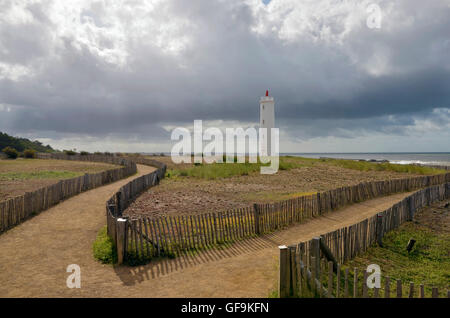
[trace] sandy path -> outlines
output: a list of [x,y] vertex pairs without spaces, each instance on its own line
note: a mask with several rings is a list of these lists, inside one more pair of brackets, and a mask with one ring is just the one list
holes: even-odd
[[[138,267],[114,267],[97,263],[93,258],[91,247],[99,228],[105,224],[105,201],[122,185],[136,176],[86,192],[63,202],[0,236],[0,297],[267,297],[269,292],[276,286],[277,279],[278,245],[295,243],[343,226],[352,224],[389,207],[409,194],[404,193],[376,199],[353,205],[332,213],[306,222],[277,233],[237,243],[230,248],[222,250],[212,250],[196,255],[161,261]],[[70,264],[78,264],[81,268],[81,289],[70,289],[66,287],[66,267]],[[138,165],[138,175],[150,172],[154,168]]]
[[[80,194],[64,201],[0,235],[0,296],[20,297],[25,296],[70,296],[72,290],[68,289],[65,282],[68,275],[65,270],[69,264],[78,264],[81,268],[83,285],[83,278],[92,285],[98,280],[102,280],[101,271],[111,272],[111,267],[103,266],[95,262],[92,255],[92,244],[99,230],[106,222],[105,202],[123,185],[141,175],[149,173],[156,168],[138,164],[138,173],[130,177]],[[81,295],[84,293],[76,292],[71,294]],[[95,292],[91,291],[90,295],[95,296]]]

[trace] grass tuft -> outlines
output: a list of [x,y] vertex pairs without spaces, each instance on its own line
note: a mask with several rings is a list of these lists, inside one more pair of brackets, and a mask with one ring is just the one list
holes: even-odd
[[102,263],[107,264],[115,264],[117,261],[117,255],[116,248],[112,239],[108,236],[107,231],[107,227],[105,226],[100,229],[97,235],[96,239],[93,244],[93,250],[94,258]]
[[[450,235],[447,233],[435,233],[430,229],[413,222],[407,222],[397,229],[386,234],[383,239],[383,248],[376,246],[371,247],[367,252],[357,257],[346,264],[350,269],[357,267],[364,270],[369,264],[378,264],[381,268],[383,277],[390,276],[393,283],[398,279],[402,281],[404,285],[403,292],[406,296],[410,282],[414,282],[417,287],[424,282],[425,286],[425,291],[428,296],[431,295],[431,287],[438,287],[441,294],[448,286],[450,279]],[[406,246],[410,238],[415,238],[416,242],[410,254],[406,250]]]
[[[259,172],[262,166],[269,166],[269,164],[263,164],[259,161],[256,163],[226,163],[200,164],[196,164],[191,167],[182,169],[171,169],[166,173],[166,177],[191,177],[210,180],[223,178],[227,178],[235,176],[247,176]],[[280,157],[279,170],[287,170],[299,168],[312,164],[310,161],[292,159],[294,157]]]

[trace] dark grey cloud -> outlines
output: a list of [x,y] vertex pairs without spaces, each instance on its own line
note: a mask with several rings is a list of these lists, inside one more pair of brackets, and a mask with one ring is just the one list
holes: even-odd
[[[192,123],[193,119],[258,122],[258,99],[268,87],[276,100],[277,124],[292,141],[321,137],[355,138],[365,133],[406,136],[425,125],[442,127],[438,134],[450,134],[447,112],[435,111],[450,108],[450,9],[447,1],[433,1],[432,5],[418,1],[377,1],[383,13],[381,29],[371,29],[366,26],[366,7],[371,2],[349,1],[319,1],[315,4],[287,1],[273,0],[266,6],[260,1],[198,1],[112,2],[108,5],[89,1],[71,4],[52,2],[13,4],[7,1],[0,19],[0,130],[56,140],[76,135],[97,138],[112,138],[169,143],[170,132],[165,127]],[[449,151],[436,143],[436,150]]]

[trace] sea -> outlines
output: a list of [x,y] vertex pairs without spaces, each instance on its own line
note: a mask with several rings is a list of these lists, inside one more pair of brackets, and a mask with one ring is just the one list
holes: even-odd
[[319,158],[323,157],[340,159],[365,160],[386,160],[391,163],[400,164],[417,164],[440,165],[445,165],[450,166],[450,152],[446,152],[410,153],[405,152],[399,153],[395,153],[389,152],[391,153],[284,153],[279,155],[288,155],[312,158]]

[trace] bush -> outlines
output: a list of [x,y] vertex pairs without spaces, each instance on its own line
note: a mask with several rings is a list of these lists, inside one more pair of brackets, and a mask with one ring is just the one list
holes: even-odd
[[100,229],[97,235],[97,237],[93,244],[93,248],[94,258],[105,264],[113,264],[117,262],[117,253],[116,248],[112,240],[107,233],[107,227],[105,226]]
[[23,154],[24,158],[36,158],[36,151],[32,149],[27,149],[25,150],[24,150]]
[[82,151],[81,150],[80,155],[84,155],[85,156],[90,154],[90,153],[86,151]]
[[16,159],[17,158],[19,154],[17,150],[13,148],[8,146],[9,147],[5,147],[2,151],[4,153],[8,156],[8,158],[12,159]]
[[76,155],[77,153],[75,151],[71,150],[63,150],[63,152],[67,155],[71,156],[72,155]]

